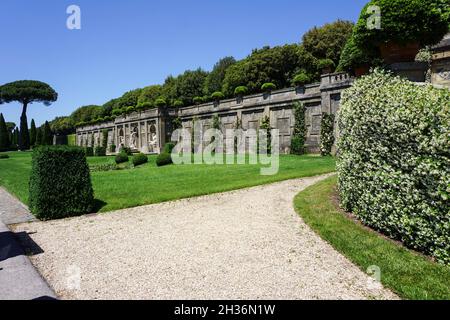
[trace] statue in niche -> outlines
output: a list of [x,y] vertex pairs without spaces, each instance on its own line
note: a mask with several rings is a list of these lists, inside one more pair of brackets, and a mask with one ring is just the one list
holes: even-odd
[[137,147],[137,139],[138,137],[137,128],[134,128],[131,135],[130,142],[130,148],[132,149],[136,149]]
[[153,124],[150,128],[150,135],[148,143],[150,148],[151,152],[155,152],[155,151],[157,144],[157,138],[156,129],[154,125]]

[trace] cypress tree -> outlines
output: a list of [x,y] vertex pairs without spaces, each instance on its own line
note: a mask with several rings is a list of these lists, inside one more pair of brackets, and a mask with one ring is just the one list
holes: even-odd
[[53,137],[50,126],[47,120],[44,125],[42,141],[43,146],[44,145],[52,145],[53,143]]
[[0,113],[0,151],[2,150],[6,150],[10,147],[9,134],[6,125],[3,115],[3,114]]
[[38,127],[40,128],[37,128],[36,133],[36,140],[35,145],[38,146],[42,145],[43,143],[42,139],[43,135],[42,136],[43,131],[42,127]]
[[36,129],[35,122],[33,118],[31,122],[30,137],[30,146],[35,146],[36,144],[36,133],[37,135]]
[[20,125],[19,144],[19,149],[22,150],[28,150],[30,147],[30,138],[27,120],[26,114],[22,114],[20,120]]

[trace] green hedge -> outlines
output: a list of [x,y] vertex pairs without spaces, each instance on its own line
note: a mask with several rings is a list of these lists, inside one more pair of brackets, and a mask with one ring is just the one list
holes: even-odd
[[132,162],[134,166],[138,166],[144,164],[148,162],[148,158],[145,154],[141,153],[137,153],[139,154],[135,154],[132,159]]
[[158,167],[172,164],[173,163],[172,160],[171,155],[172,154],[163,152],[164,153],[159,154],[156,160],[156,163]]
[[89,169],[83,148],[63,146],[42,146],[34,149],[32,156],[32,167],[29,185],[29,200],[31,212],[39,219],[44,220],[55,219],[85,214],[92,211],[94,198]]
[[[377,45],[391,41],[398,43],[404,44],[412,42],[418,42],[421,46],[432,45],[439,42],[449,30],[450,8],[447,0],[371,0],[363,9],[354,30],[354,34],[356,43],[363,47]],[[379,6],[381,14],[381,30],[374,28],[368,28],[368,20],[370,23],[373,12],[367,9],[371,6]]]
[[8,159],[9,157],[9,155],[5,154],[0,154],[0,159]]
[[106,156],[106,149],[107,148],[98,146],[96,147],[95,147],[94,151],[94,155],[97,156]]
[[389,237],[400,240],[407,246],[433,256],[440,262],[450,263],[450,217],[449,213],[450,157],[449,137],[450,133],[450,92],[446,89],[436,89],[430,85],[420,86],[403,79],[393,76],[376,69],[373,74],[357,80],[352,87],[344,91],[339,116],[338,171],[341,202],[345,209],[351,211],[364,223],[384,233]]
[[123,151],[121,151],[117,156],[116,154],[115,160],[116,164],[124,163],[129,161],[129,159],[127,153]]

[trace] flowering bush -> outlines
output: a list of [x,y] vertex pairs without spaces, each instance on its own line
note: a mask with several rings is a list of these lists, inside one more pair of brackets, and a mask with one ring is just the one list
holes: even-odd
[[332,146],[333,146],[335,140],[334,137],[334,124],[335,116],[332,114],[324,113],[322,114],[321,127],[320,148],[322,156],[326,156],[331,155]]
[[450,216],[449,212],[450,172],[450,92],[446,89],[437,89],[430,85],[420,86],[376,69],[373,73],[356,81],[354,85],[343,93],[338,123],[340,134],[338,145],[338,181],[342,207],[353,212],[363,223],[380,231],[392,238],[400,240],[407,246],[433,256],[439,261],[448,264],[450,260]]

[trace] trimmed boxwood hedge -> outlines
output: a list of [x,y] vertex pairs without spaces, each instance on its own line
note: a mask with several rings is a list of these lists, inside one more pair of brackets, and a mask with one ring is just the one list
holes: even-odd
[[156,160],[156,163],[158,167],[172,164],[173,163],[172,160],[171,155],[172,154],[163,152],[164,153],[159,154]]
[[357,80],[352,87],[344,91],[338,121],[340,135],[338,145],[338,162],[339,188],[342,206],[347,210],[352,212],[365,224],[393,238],[401,241],[407,246],[435,257],[439,262],[450,263],[450,199],[449,195],[450,177],[450,91],[446,89],[437,89],[430,85],[420,86],[399,77],[394,77],[383,71],[376,69],[372,74]]
[[9,155],[5,154],[0,154],[0,159],[8,159],[9,157]]
[[133,156],[132,161],[134,166],[138,166],[144,164],[148,162],[148,158],[145,154],[141,153],[138,153]]
[[115,160],[116,164],[124,163],[129,161],[129,159],[127,153],[123,151],[121,151],[117,156],[116,154]]
[[32,156],[32,167],[29,185],[29,202],[31,212],[38,218],[42,220],[56,219],[80,215],[92,212],[94,199],[89,169],[83,148],[64,146],[42,146],[34,149]]
[[97,156],[106,156],[106,149],[105,147],[101,147],[97,146],[98,147],[95,147],[94,151],[94,155]]

